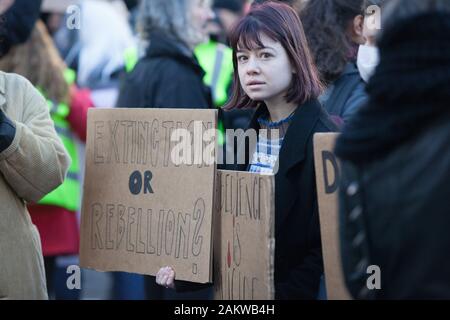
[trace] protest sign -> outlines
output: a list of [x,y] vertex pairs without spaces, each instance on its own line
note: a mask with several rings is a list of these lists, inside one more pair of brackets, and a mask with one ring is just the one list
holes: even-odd
[[322,246],[327,294],[328,300],[345,300],[351,298],[345,286],[343,275],[341,260],[339,240],[338,207],[338,193],[340,174],[340,169],[338,161],[333,152],[336,139],[339,134],[333,133],[319,133],[314,135],[314,151],[315,161],[316,179],[318,198]]
[[216,127],[217,110],[159,109],[91,109],[88,115],[88,130],[81,228],[80,261],[82,267],[92,268],[103,271],[122,271],[153,275],[163,266],[172,266],[176,271],[176,279],[202,283],[212,282],[212,219],[215,173],[214,154],[216,147],[214,132]]
[[215,204],[214,229],[214,291],[216,299],[229,300],[258,299],[256,300],[274,299],[274,247],[275,243],[274,236],[274,176],[243,172],[219,170],[216,184],[217,196]]

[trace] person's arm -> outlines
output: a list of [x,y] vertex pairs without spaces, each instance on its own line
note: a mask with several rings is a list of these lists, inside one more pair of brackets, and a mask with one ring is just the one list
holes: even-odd
[[4,127],[14,127],[14,132],[9,129],[7,134],[2,137],[3,143],[7,140],[7,145],[3,144],[3,149],[0,153],[0,171],[8,183],[22,199],[28,202],[36,202],[63,182],[70,164],[70,159],[60,139],[57,135],[52,121],[50,117],[46,101],[28,81],[19,77],[15,85],[22,87],[24,107],[22,106],[24,115],[23,122],[14,121],[10,119],[4,120]]
[[91,94],[90,90],[77,88],[74,84],[70,90],[70,112],[67,119],[70,125],[73,130],[77,135],[81,141],[86,142],[87,126],[87,116],[88,110],[94,106],[93,102],[91,98]]

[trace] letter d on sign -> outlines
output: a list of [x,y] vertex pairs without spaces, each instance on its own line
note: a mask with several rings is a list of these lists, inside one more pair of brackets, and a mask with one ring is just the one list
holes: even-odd
[[[338,189],[340,177],[339,169],[335,155],[332,152],[328,151],[323,151],[322,154],[322,160],[324,180],[325,189],[325,193],[328,194],[332,194]],[[334,172],[334,179],[333,183],[330,183],[330,172]],[[327,164],[327,160],[331,165],[333,169],[333,170],[329,172],[328,169]]]

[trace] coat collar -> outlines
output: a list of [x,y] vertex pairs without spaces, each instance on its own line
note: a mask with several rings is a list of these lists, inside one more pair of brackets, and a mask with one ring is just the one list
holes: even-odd
[[286,174],[291,168],[304,159],[308,141],[319,118],[321,110],[321,105],[316,99],[308,101],[304,104],[299,106],[295,113],[291,123],[286,133],[280,153],[279,172],[282,174]]
[[[291,168],[301,161],[302,161],[305,155],[308,139],[320,116],[321,108],[320,104],[315,98],[299,106],[296,110],[288,129],[281,148],[279,158],[279,173],[286,174],[290,168]],[[257,119],[264,114],[268,113],[267,107],[263,104],[256,110],[248,128],[259,129],[260,127]]]

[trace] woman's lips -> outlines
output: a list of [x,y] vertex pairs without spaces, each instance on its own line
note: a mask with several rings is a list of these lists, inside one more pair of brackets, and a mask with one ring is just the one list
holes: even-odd
[[262,86],[265,85],[265,82],[259,81],[250,81],[247,83],[247,87],[252,88],[257,88]]

